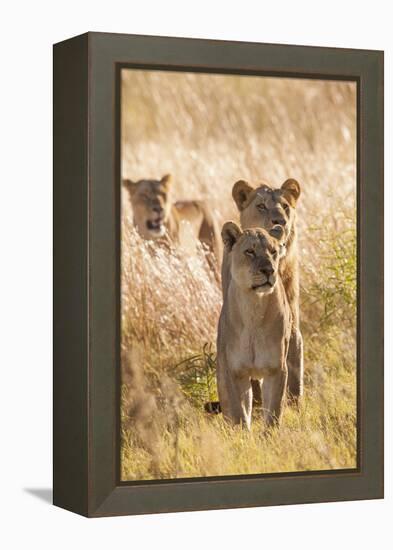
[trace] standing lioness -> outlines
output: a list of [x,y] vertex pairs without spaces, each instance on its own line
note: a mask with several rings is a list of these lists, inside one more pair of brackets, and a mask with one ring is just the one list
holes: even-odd
[[222,247],[217,223],[208,205],[202,201],[192,200],[173,202],[171,193],[172,179],[170,175],[165,175],[159,180],[145,179],[134,182],[128,179],[123,180],[123,185],[128,192],[133,212],[133,222],[142,238],[149,240],[163,241],[168,237],[174,244],[179,242],[182,223],[186,222],[194,238],[197,239],[213,252],[217,262],[221,264],[221,257]]
[[[266,183],[261,183],[254,187],[245,181],[241,180],[234,184],[232,194],[240,214],[241,228],[253,228],[260,227],[269,231],[274,225],[280,225],[283,229],[283,238],[286,248],[285,258],[280,262],[280,274],[292,314],[292,320],[290,344],[288,355],[288,389],[291,397],[296,403],[303,393],[303,343],[299,321],[299,285],[296,216],[296,207],[301,191],[299,183],[293,179],[288,179],[278,188],[273,188]],[[230,276],[225,252],[222,270],[222,280],[224,297]]]
[[252,406],[252,389],[251,380],[257,381],[261,386],[264,418],[269,426],[280,422],[287,381],[287,357],[291,328],[291,313],[284,287],[278,272],[280,259],[286,252],[280,241],[284,234],[282,226],[276,225],[268,232],[263,229],[247,229],[243,231],[233,222],[228,222],[223,225],[222,236],[229,265],[230,279],[225,295],[219,322],[217,346],[217,384],[222,414],[236,424],[243,423],[250,429]]

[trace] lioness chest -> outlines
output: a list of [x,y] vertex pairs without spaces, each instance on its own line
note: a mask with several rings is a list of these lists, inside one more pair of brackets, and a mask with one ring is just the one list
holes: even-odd
[[231,337],[227,343],[227,359],[229,368],[237,375],[242,376],[248,376],[254,379],[259,379],[264,377],[273,369],[280,368],[281,364],[282,344],[282,337],[278,336],[277,332],[263,325],[263,318],[262,316],[250,327],[248,323],[236,327],[232,327],[231,333]]

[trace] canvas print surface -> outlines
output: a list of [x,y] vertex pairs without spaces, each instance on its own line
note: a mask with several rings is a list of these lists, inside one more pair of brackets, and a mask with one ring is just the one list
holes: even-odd
[[120,86],[121,134],[121,411],[121,481],[135,481],[349,469],[357,467],[356,300],[357,293],[356,224],[356,93],[356,82],[122,69]]

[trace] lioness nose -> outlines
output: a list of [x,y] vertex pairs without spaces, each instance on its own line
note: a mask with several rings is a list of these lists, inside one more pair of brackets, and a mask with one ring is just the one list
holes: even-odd
[[277,217],[271,221],[275,225],[280,225],[284,227],[285,227],[286,223],[287,223],[285,219],[286,218],[281,217]]
[[273,270],[274,272],[272,265],[266,265],[260,268],[261,273],[262,273],[267,277],[268,277],[273,274]]

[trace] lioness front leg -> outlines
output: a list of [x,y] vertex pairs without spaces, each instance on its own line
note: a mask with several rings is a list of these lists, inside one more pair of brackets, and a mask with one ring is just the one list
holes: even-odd
[[247,376],[234,376],[228,368],[224,376],[218,376],[218,391],[222,412],[225,417],[235,424],[244,424],[249,430],[251,425],[252,401],[251,379]]
[[288,373],[286,368],[277,368],[272,370],[263,380],[262,390],[264,419],[268,426],[277,425],[280,423],[283,410]]
[[288,390],[290,398],[296,405],[303,394],[304,361],[303,363],[303,340],[299,329],[293,328],[290,338],[287,360],[288,368]]

